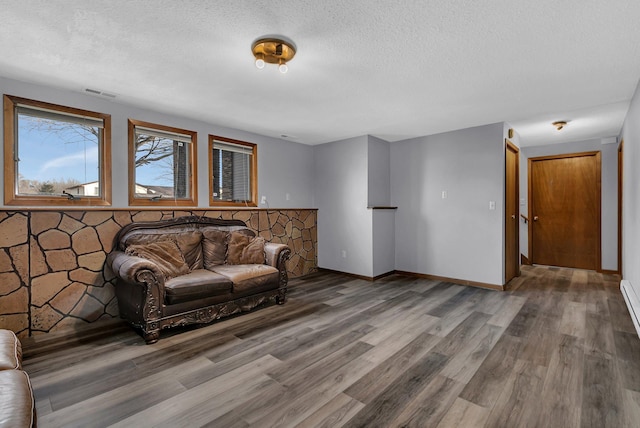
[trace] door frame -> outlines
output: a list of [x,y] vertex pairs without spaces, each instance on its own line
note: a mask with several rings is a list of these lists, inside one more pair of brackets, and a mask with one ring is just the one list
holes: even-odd
[[624,152],[624,140],[621,140],[618,149],[618,258],[618,269],[617,274],[622,275],[622,263],[623,241],[623,193],[623,174],[624,170],[623,166]]
[[519,166],[520,162],[520,153],[519,148],[508,139],[505,139],[505,201],[504,205],[505,215],[505,263],[504,268],[505,284],[509,281],[506,277],[508,268],[507,263],[507,255],[506,251],[507,245],[507,231],[509,223],[509,217],[510,213],[507,212],[507,205],[506,201],[508,197],[506,189],[507,189],[507,151],[512,150],[515,154],[516,158],[515,171],[515,206],[517,211],[515,220],[517,225],[514,240],[515,238],[516,256],[515,262],[517,265],[515,278],[521,275],[520,264],[520,248],[519,244],[520,240],[520,236],[519,232],[520,226],[520,210],[519,181],[520,170]]
[[584,152],[552,155],[529,158],[527,175],[528,185],[528,216],[530,220],[530,224],[528,230],[528,251],[530,262],[535,263],[533,256],[533,230],[534,226],[532,201],[533,197],[532,170],[533,162],[539,161],[568,158],[577,157],[596,156],[597,160],[596,170],[597,182],[597,201],[598,205],[597,210],[598,215],[597,224],[597,228],[596,271],[602,273],[602,201],[601,166],[602,162],[601,155],[601,151],[590,151]]

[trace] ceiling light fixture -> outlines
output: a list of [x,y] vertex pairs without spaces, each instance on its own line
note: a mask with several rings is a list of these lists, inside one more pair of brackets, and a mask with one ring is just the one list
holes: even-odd
[[279,36],[280,37],[266,37],[256,40],[252,45],[252,51],[255,58],[255,64],[258,69],[264,68],[265,63],[278,64],[279,71],[284,74],[288,71],[288,67],[287,62],[293,58],[296,52],[296,47],[294,43]]
[[567,121],[556,121],[551,124],[557,129],[557,131],[563,130],[562,129],[567,125]]

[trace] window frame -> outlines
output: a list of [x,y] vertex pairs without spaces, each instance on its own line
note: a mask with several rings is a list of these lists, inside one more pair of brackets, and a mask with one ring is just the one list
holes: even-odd
[[[208,154],[209,160],[209,206],[240,207],[258,207],[258,185],[257,144],[209,134]],[[252,148],[250,168],[250,186],[251,200],[239,202],[233,201],[222,201],[214,199],[213,192],[215,188],[215,181],[213,163],[213,151],[216,140],[225,143],[234,144]]]
[[[112,172],[111,149],[111,115],[14,96],[3,94],[4,116],[4,204],[10,206],[112,206]],[[40,109],[49,110],[58,114],[65,115],[85,116],[103,121],[102,134],[99,150],[99,172],[98,177],[101,193],[99,197],[94,196],[78,195],[71,199],[63,195],[59,196],[21,195],[16,192],[18,188],[16,173],[16,154],[15,150],[18,146],[17,135],[17,124],[18,120],[17,109],[18,105]]]
[[[128,155],[129,206],[197,206],[198,197],[197,194],[197,164],[196,160],[197,144],[197,132],[133,119],[128,119]],[[135,188],[135,154],[136,126],[164,132],[188,135],[191,137],[191,147],[188,155],[189,177],[188,181],[190,190],[190,194],[189,198],[180,199],[172,198],[162,198],[155,200],[147,198],[136,197]]]

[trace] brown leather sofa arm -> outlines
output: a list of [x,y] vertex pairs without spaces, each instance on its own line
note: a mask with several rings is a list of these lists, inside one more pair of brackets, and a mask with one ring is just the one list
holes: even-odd
[[21,370],[4,370],[0,372],[0,401],[0,427],[15,428],[27,428],[35,426],[35,410],[33,393],[31,384],[27,373]]
[[[144,305],[144,314],[147,319],[154,319],[160,317],[158,310],[158,305],[164,302],[165,294],[164,284],[165,282],[165,276],[155,263],[147,259],[131,255],[128,255],[121,251],[114,251],[107,256],[107,263],[116,277],[120,279],[119,283],[130,284],[130,285],[143,287],[146,298]],[[116,295],[120,294],[116,288]]]
[[116,292],[121,316],[143,330],[143,335],[147,343],[153,343],[158,340],[159,334],[158,320],[162,317],[162,306],[165,299],[165,276],[152,261],[136,256],[128,255],[121,251],[114,251],[108,255],[106,263],[111,269],[115,276],[119,279],[116,284]]
[[107,260],[108,265],[117,277],[128,283],[136,284],[141,284],[148,283],[148,275],[151,274],[157,283],[164,284],[165,279],[163,274],[155,263],[147,259],[127,254],[121,251],[114,251],[108,255]]
[[0,329],[0,428],[8,427],[13,428],[30,428],[36,425],[36,415],[33,391],[28,374],[22,370],[22,347],[20,342],[13,331]]
[[265,245],[265,259],[267,264],[276,268],[280,271],[283,267],[286,271],[286,266],[279,266],[280,263],[284,264],[290,256],[290,250],[288,246],[284,244],[280,244],[267,242]]
[[6,370],[11,369],[18,370],[22,370],[22,348],[21,343],[14,333],[10,330],[0,329],[0,370]]

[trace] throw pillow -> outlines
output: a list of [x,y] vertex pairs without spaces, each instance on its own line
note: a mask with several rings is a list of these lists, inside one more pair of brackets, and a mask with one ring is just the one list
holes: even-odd
[[185,261],[184,257],[174,241],[164,240],[142,245],[131,245],[126,248],[125,253],[131,255],[141,257],[151,261],[158,266],[159,270],[164,274],[166,279],[175,277],[189,273],[189,268]]
[[264,249],[265,243],[265,239],[261,237],[251,237],[244,233],[237,231],[230,232],[227,254],[227,264],[264,264],[265,260]]
[[202,234],[203,234],[202,246],[205,270],[206,269],[212,270],[216,266],[224,264],[227,250],[227,246],[228,232],[223,230],[211,229],[209,230],[203,230]]
[[126,242],[127,246],[136,245],[147,245],[154,242],[161,241],[175,241],[183,255],[186,262],[190,270],[201,269],[203,264],[202,261],[202,250],[201,243],[202,235],[200,231],[188,231],[189,232],[166,233],[142,233],[129,237]]
[[201,242],[202,240],[202,235],[200,231],[193,231],[191,232],[175,233],[175,240],[190,270],[202,269],[203,265],[203,258]]

